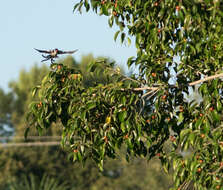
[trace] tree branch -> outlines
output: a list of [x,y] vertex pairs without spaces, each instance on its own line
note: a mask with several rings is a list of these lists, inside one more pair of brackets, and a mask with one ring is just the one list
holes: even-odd
[[[222,77],[223,79],[223,73],[221,73],[219,74],[214,75],[207,77],[206,77],[203,79],[202,79],[189,83],[189,86],[193,86],[200,83],[210,80],[212,80],[216,78],[220,78]],[[135,88],[132,90],[137,91],[149,90],[154,91],[159,89],[159,87],[142,87],[140,88]]]
[[220,166],[218,169],[213,172],[208,172],[209,175],[214,175],[218,173],[219,173],[220,170],[223,169],[223,166]]
[[207,77],[206,77],[203,79],[199,80],[189,83],[189,86],[193,86],[200,83],[210,80],[214,80],[212,79],[223,77],[223,73],[221,73],[219,74],[214,75]]
[[[206,77],[203,79],[198,80],[190,83],[187,85],[192,86],[193,86],[200,83],[210,80],[212,80],[216,78],[220,78],[222,77],[223,79],[223,73],[218,74],[214,75],[207,77]],[[153,92],[159,90],[161,86],[160,84],[159,87],[151,87],[145,86],[136,88],[132,88],[133,91],[141,91],[148,90]],[[134,79],[132,79],[132,80],[136,82],[140,82]],[[131,80],[131,78],[127,77],[126,79],[127,79]],[[124,91],[127,89],[120,89]],[[173,84],[172,86],[174,86]]]
[[154,91],[159,89],[159,87],[142,87],[138,88],[133,88],[134,91],[138,91],[149,90]]

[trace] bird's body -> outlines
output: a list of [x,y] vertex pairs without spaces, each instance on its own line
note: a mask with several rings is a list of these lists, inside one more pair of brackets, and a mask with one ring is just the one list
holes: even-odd
[[41,50],[33,48],[36,50],[41,53],[47,54],[49,55],[42,55],[43,58],[46,58],[40,62],[42,62],[46,61],[50,59],[51,61],[52,64],[54,62],[54,58],[58,58],[58,55],[61,54],[72,54],[76,52],[78,50],[68,51],[63,51],[56,49],[58,48],[51,50]]

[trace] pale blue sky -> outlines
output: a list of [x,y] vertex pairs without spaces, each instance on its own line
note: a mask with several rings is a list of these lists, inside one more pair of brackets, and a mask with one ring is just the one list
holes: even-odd
[[133,44],[130,48],[126,45],[121,45],[119,40],[114,42],[113,37],[117,28],[109,28],[106,17],[102,16],[98,16],[94,13],[83,13],[81,16],[78,12],[73,13],[73,6],[78,1],[70,0],[21,0],[19,1],[13,0],[2,1],[0,3],[0,67],[0,87],[6,89],[9,81],[17,78],[20,70],[24,68],[28,69],[35,63],[41,64],[41,55],[32,48],[47,49],[59,48],[65,50],[80,49],[74,56],[77,60],[80,60],[81,56],[92,52],[94,56],[108,56],[116,60],[118,63],[125,64],[128,57],[137,55]]

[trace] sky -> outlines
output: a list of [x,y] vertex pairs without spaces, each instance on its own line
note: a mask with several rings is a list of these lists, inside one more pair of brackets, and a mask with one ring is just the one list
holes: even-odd
[[[69,50],[78,49],[78,52],[74,54],[74,58],[78,61],[84,55],[91,53],[95,56],[106,56],[116,60],[117,64],[124,65],[127,61],[128,57],[136,55],[136,50],[133,43],[130,47],[125,44],[121,44],[120,40],[114,41],[114,35],[117,30],[116,26],[111,29],[108,25],[108,18],[104,16],[99,16],[92,12],[88,13],[84,12],[80,14],[77,12],[73,13],[73,7],[78,0],[67,0],[63,1],[59,0],[24,0],[16,1],[8,0],[6,1],[0,1],[0,75],[0,87],[7,91],[9,82],[18,78],[19,72],[23,69],[27,70],[36,63],[41,64],[42,56],[32,48],[43,49],[52,49],[56,48],[64,50]],[[50,62],[46,63],[50,65]]]

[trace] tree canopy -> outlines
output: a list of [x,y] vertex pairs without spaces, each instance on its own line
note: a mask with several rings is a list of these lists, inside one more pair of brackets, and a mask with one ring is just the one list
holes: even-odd
[[[63,189],[90,190],[103,189],[106,185],[108,189],[119,189],[123,190],[138,189],[144,189],[149,185],[151,189],[155,189],[166,190],[172,183],[171,178],[161,172],[161,167],[157,158],[148,165],[145,160],[137,158],[133,159],[128,163],[123,159],[124,155],[123,150],[120,150],[118,159],[114,160],[110,159],[104,166],[104,171],[101,173],[92,161],[86,162],[84,167],[77,163],[75,164],[68,158],[66,152],[58,146],[48,146],[48,142],[59,141],[58,135],[60,135],[62,126],[59,120],[47,130],[42,131],[44,136],[38,138],[36,129],[32,128],[27,139],[22,138],[27,124],[25,121],[25,114],[28,109],[28,105],[33,101],[40,101],[35,97],[31,97],[30,90],[35,86],[40,85],[43,78],[49,72],[49,68],[45,65],[34,65],[28,70],[21,70],[17,79],[10,83],[10,90],[6,94],[2,89],[0,92],[0,117],[3,122],[4,116],[8,115],[7,120],[11,125],[13,136],[11,134],[7,144],[0,144],[0,189],[8,190],[9,189],[31,189],[35,187],[36,189],[43,188],[41,189],[57,186],[59,189],[61,183]],[[92,86],[96,83],[104,83],[107,79],[101,75],[96,77],[87,71],[87,64],[97,59],[90,55],[86,55],[81,58],[80,62],[75,61],[73,57],[68,57],[58,62],[71,68],[75,68],[79,70],[83,73],[83,81],[85,87]],[[6,133],[0,135],[6,139]],[[141,181],[144,176],[147,180]],[[42,143],[42,145],[37,147],[38,143]],[[33,143],[32,147],[28,143]],[[67,184],[65,188],[63,184]],[[17,103],[22,101],[22,104]],[[105,60],[112,61],[105,58]]]
[[[108,16],[108,25],[116,24],[120,29],[114,35],[115,40],[120,35],[121,43],[127,40],[130,44],[130,36],[134,37],[138,56],[129,58],[127,62],[129,67],[133,65],[138,66],[139,70],[138,74],[126,76],[121,73],[118,68],[111,67],[114,63],[108,63],[103,60],[93,61],[89,67],[90,73],[95,76],[104,74],[108,79],[102,84],[97,82],[86,88],[83,82],[83,75],[81,71],[74,68],[69,68],[61,64],[52,64],[50,73],[46,76],[39,87],[34,89],[39,91],[39,101],[30,105],[29,121],[30,125],[36,127],[40,132],[45,128],[49,128],[54,121],[61,120],[63,127],[62,142],[69,152],[74,161],[79,161],[83,163],[89,158],[93,159],[102,171],[104,159],[115,158],[119,149],[125,147],[127,161],[130,156],[144,156],[149,160],[156,156],[160,159],[165,170],[173,169],[174,189],[184,189],[192,185],[197,189],[222,189],[223,180],[223,125],[222,121],[223,87],[222,79],[223,57],[222,51],[223,43],[223,2],[219,0],[168,0],[162,1],[140,0],[81,0],[73,8],[81,11],[84,6],[86,11],[93,10],[96,14]],[[201,98],[197,101],[188,99],[196,88]],[[107,63],[97,68],[102,62]]]
[[0,136],[7,136],[12,135],[13,132],[12,129],[11,117],[12,109],[13,96],[12,93],[5,93],[1,88],[0,91],[0,124]]

